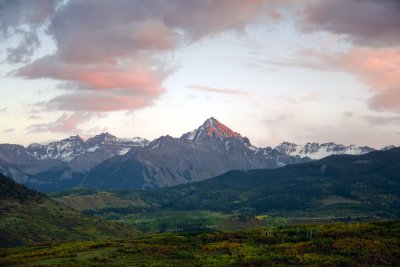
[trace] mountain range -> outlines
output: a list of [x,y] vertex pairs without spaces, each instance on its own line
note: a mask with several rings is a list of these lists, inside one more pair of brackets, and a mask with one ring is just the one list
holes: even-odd
[[245,170],[265,168],[270,169],[317,159],[334,154],[347,154],[360,155],[376,150],[367,146],[359,147],[354,145],[346,146],[333,143],[309,143],[302,145],[285,142],[275,147],[258,148],[252,145],[249,139],[234,131],[216,119],[211,117],[195,130],[184,134],[179,138],[168,136],[162,136],[150,142],[144,138],[120,139],[108,133],[103,133],[85,140],[78,136],[72,136],[66,139],[45,144],[32,144],[27,147],[9,144],[0,144],[0,171],[17,181],[42,191],[56,190],[71,187],[87,187],[108,189],[137,188],[143,189],[170,186],[195,181],[199,181],[222,174],[231,170]]
[[74,136],[44,145],[35,143],[25,148],[21,145],[9,144],[0,144],[0,172],[12,178],[16,181],[40,190],[51,190],[77,186],[88,171],[101,162],[114,156],[126,153],[133,147],[138,146],[145,146],[150,142],[142,138],[122,139],[118,138],[108,133],[103,133],[84,141],[80,136]]

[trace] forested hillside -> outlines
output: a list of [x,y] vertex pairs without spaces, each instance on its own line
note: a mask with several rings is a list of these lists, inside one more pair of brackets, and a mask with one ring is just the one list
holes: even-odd
[[46,242],[57,243],[64,241],[87,240],[91,240],[102,239],[112,237],[125,237],[135,233],[131,228],[123,225],[105,221],[101,219],[88,216],[83,216],[78,212],[70,208],[60,204],[35,191],[29,189],[22,185],[16,183],[9,178],[0,174],[0,247],[4,247]]

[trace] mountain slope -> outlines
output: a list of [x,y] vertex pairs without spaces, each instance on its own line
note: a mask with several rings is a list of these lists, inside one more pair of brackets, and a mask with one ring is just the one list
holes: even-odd
[[3,202],[10,200],[20,201],[20,202],[33,200],[34,201],[43,201],[46,197],[42,194],[33,190],[27,188],[25,185],[17,183],[10,178],[5,176],[0,173],[0,200]]
[[134,147],[125,155],[112,158],[101,163],[91,170],[82,184],[83,186],[108,189],[137,188],[149,188],[169,186],[194,181],[203,180],[223,173],[233,169],[247,170],[257,168],[272,168],[305,161],[298,157],[287,156],[271,148],[260,149],[252,146],[249,140],[225,126],[214,118],[210,118],[196,130],[185,134],[180,138],[174,138],[170,136],[163,136],[151,142],[145,147]]
[[0,144],[0,169],[1,173],[5,174],[14,179],[15,181],[29,185],[42,184],[46,182],[41,179],[36,177],[37,174],[44,173],[50,170],[55,169],[63,169],[68,168],[67,164],[59,160],[47,159],[43,160],[39,160],[32,155],[30,155],[25,147],[19,145],[5,144]]
[[371,215],[386,217],[400,217],[400,147],[386,151],[376,151],[360,156],[343,155],[339,156],[331,156],[317,161],[301,164],[292,165],[272,170],[267,169],[244,171],[232,171],[217,177],[203,181],[164,189],[142,192],[144,201],[155,204],[163,209],[182,210],[198,210],[205,209],[219,211],[230,212],[275,213],[301,214],[303,216],[310,214],[330,215],[335,214],[344,216]]
[[15,183],[12,179],[0,174],[0,247],[5,247],[42,242],[48,242],[57,243],[65,241],[82,240],[92,240],[100,238],[117,237],[123,237],[134,233],[130,228],[117,224],[112,223],[88,216],[83,216],[78,212],[59,204],[42,194],[32,190],[23,185]]

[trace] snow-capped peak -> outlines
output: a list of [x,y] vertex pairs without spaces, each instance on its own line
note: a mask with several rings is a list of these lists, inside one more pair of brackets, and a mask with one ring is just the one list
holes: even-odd
[[225,125],[223,124],[213,117],[207,119],[199,128],[185,134],[180,138],[195,141],[197,141],[201,139],[213,137],[214,138],[223,139],[235,137],[236,138],[242,138],[242,136],[238,133],[233,131]]
[[117,137],[113,135],[109,134],[111,133],[105,132],[107,133],[102,133],[93,137],[88,139],[87,142],[90,144],[95,144],[111,142],[115,142],[117,139]]

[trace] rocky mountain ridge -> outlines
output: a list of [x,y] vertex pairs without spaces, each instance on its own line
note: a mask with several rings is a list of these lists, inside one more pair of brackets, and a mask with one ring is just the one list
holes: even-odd
[[[243,170],[256,169],[270,169],[292,164],[309,161],[322,155],[324,151],[338,154],[347,152],[344,146],[331,144],[328,151],[325,145],[319,145],[305,146],[305,149],[297,151],[292,148],[282,145],[277,148],[258,148],[252,145],[249,139],[230,129],[212,117],[195,130],[184,134],[179,138],[174,138],[170,136],[163,136],[152,141],[145,147],[134,147],[127,154],[111,158],[95,166],[84,179],[83,186],[92,187],[121,189],[126,188],[138,188],[142,189],[175,185],[195,181],[200,181],[226,172],[235,169]],[[353,152],[365,153],[370,150],[356,150]],[[301,146],[294,145],[297,149]],[[112,181],[108,178],[112,176]]]
[[327,156],[334,155],[348,154],[351,155],[360,155],[368,153],[373,151],[377,149],[366,146],[360,146],[352,145],[346,146],[338,144],[332,142],[328,143],[318,143],[314,142],[301,145],[296,144],[287,142],[284,142],[275,147],[275,149],[282,153],[287,155],[294,156],[307,157],[313,160],[321,159]]
[[27,149],[28,154],[33,156],[40,160],[43,159],[55,159],[69,162],[73,160],[73,159],[86,153],[92,153],[101,150],[110,157],[117,155],[122,155],[127,153],[129,149],[135,146],[145,146],[150,142],[143,138],[136,137],[131,139],[126,139],[118,138],[107,132],[106,133],[102,133],[86,140],[86,141],[79,136],[72,136],[62,140],[49,143],[44,145],[35,143],[28,146]]
[[252,145],[249,139],[234,131],[216,119],[211,117],[196,129],[176,138],[169,136],[162,136],[150,142],[143,138],[122,139],[107,133],[102,133],[84,141],[80,136],[72,136],[68,138],[46,144],[33,144],[26,147],[6,144],[0,145],[0,171],[18,181],[40,190],[50,190],[81,186],[109,188],[149,188],[169,186],[192,181],[200,181],[234,169],[243,170],[278,167],[322,158],[334,154],[348,154],[359,155],[375,150],[369,147],[347,146],[330,143],[321,144],[315,143],[309,143],[302,145],[284,142],[274,148],[269,147],[261,148]]

